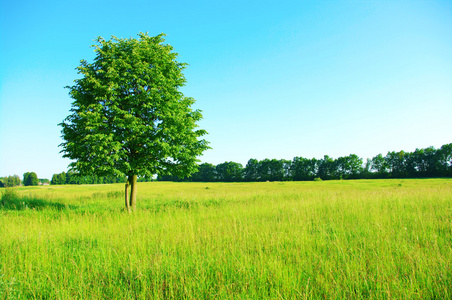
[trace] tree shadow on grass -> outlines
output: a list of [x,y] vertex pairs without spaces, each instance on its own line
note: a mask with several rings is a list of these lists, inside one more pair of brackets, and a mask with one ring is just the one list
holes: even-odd
[[7,189],[1,194],[0,201],[0,210],[16,210],[16,211],[29,209],[34,210],[46,210],[44,209],[58,210],[75,209],[76,207],[72,205],[69,205],[56,202],[51,202],[47,200],[33,197],[21,196],[13,189]]

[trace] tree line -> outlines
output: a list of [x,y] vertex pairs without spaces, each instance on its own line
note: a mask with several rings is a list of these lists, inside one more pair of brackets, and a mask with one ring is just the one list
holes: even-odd
[[[44,184],[60,185],[71,184],[100,184],[121,183],[125,183],[127,179],[125,176],[121,177],[109,176],[99,176],[93,175],[83,176],[71,171],[58,173],[53,175],[51,180],[45,179],[38,179],[36,172],[27,172],[23,174],[23,181],[18,175],[14,175],[0,178],[0,187],[13,187],[22,185],[25,186],[36,186]],[[138,181],[147,181],[147,178],[142,178]]]
[[241,163],[231,162],[226,162],[216,165],[205,163],[200,165],[198,171],[190,177],[181,178],[176,176],[159,176],[157,180],[164,181],[225,182],[238,182],[243,181],[247,182],[260,181],[306,181],[318,179],[324,180],[343,179],[372,179],[395,178],[417,178],[440,177],[452,177],[452,143],[443,145],[439,150],[432,147],[417,149],[413,152],[395,151],[389,152],[384,156],[380,154],[366,161],[354,154],[334,159],[326,155],[322,159],[297,157],[292,160],[263,159],[265,160],[250,159],[244,168]]
[[[198,170],[190,177],[181,178],[176,176],[167,175],[157,177],[159,181],[225,182],[284,181],[308,181],[318,179],[326,180],[341,179],[369,179],[404,178],[452,177],[452,143],[443,145],[439,150],[432,147],[417,149],[413,152],[395,151],[389,152],[384,156],[380,154],[366,161],[354,154],[334,159],[326,155],[322,159],[297,157],[292,160],[263,159],[265,160],[250,159],[244,168],[241,163],[231,162],[226,162],[216,165],[205,163],[199,165]],[[53,174],[51,181],[38,178],[35,172],[24,172],[23,182],[18,175],[0,177],[0,187],[14,187],[22,184],[31,186],[46,183],[54,185],[75,184],[97,184],[124,183],[128,180],[126,176],[98,176],[94,175],[84,176],[71,171]],[[139,177],[137,181],[152,181],[150,177]]]
[[37,186],[41,184],[41,185],[45,183],[49,183],[49,179],[38,179],[37,174],[34,172],[27,172],[23,174],[23,181],[18,175],[14,175],[5,177],[0,177],[0,188],[5,187],[13,187],[21,185],[28,186]]
[[54,185],[77,184],[102,184],[121,183],[125,183],[127,180],[126,176],[105,176],[89,175],[83,176],[79,174],[72,171],[67,171],[69,172],[64,172],[53,174],[50,184]]

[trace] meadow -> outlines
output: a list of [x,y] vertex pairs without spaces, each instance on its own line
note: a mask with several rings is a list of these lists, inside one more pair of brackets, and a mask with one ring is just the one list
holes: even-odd
[[132,214],[124,213],[124,184],[102,185],[22,187],[11,190],[2,189],[0,198],[0,299],[452,299],[452,179],[394,179],[390,180],[363,180],[308,182],[218,183],[183,183],[161,182],[138,183],[138,209]]

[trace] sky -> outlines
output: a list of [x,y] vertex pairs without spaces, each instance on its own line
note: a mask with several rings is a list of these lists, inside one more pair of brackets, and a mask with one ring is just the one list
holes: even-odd
[[97,1],[48,1],[0,0],[0,177],[28,172],[36,172],[39,178],[51,178],[52,174],[66,171],[70,161],[61,156],[61,122],[69,113],[72,101],[65,88],[80,76],[75,69],[83,58],[91,63],[95,56],[92,46],[97,37],[137,38],[138,32],[147,32],[151,35],[166,33],[166,41],[179,54],[178,61],[190,64],[184,73],[188,83],[181,90],[185,96],[196,98],[194,108],[202,110],[204,118],[198,125],[209,133],[205,138],[212,148],[200,157],[201,162],[216,164],[231,160],[245,165],[250,158],[262,159],[321,158],[325,155],[335,158],[355,154],[364,159],[392,151],[413,151],[417,148],[438,147],[452,142],[452,1],[448,0],[308,1],[170,1]]

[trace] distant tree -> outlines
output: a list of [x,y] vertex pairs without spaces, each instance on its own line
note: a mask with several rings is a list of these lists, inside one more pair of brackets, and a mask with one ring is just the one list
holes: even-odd
[[372,164],[372,160],[369,158],[367,158],[362,170],[360,174],[360,177],[363,178],[372,178],[372,174],[373,175],[371,171]]
[[260,180],[261,181],[270,181],[271,179],[272,174],[271,169],[271,160],[269,159],[262,159],[264,160],[260,160],[258,166],[258,177]]
[[65,184],[80,184],[80,175],[76,172],[72,170],[70,170],[66,173],[66,177]]
[[327,180],[339,178],[338,174],[337,173],[336,161],[328,156],[329,155],[324,155],[324,158],[318,161],[318,177],[319,177],[323,180]]
[[244,170],[244,180],[247,181],[252,182],[259,181],[260,177],[259,170],[259,161],[256,159],[249,159],[246,166]]
[[[301,157],[295,157],[293,161],[270,159],[260,161],[251,158],[242,172],[242,178],[246,181],[281,180],[321,180],[320,175],[325,179],[357,179],[362,178],[417,177],[452,176],[452,143],[443,145],[439,150],[432,147],[417,149],[413,152],[390,152],[385,156],[379,154],[372,159],[368,158],[363,166],[363,159],[354,154],[333,159],[326,155],[320,161],[314,158],[308,159]],[[217,166],[206,163],[200,165],[199,171],[193,175],[192,181],[231,181],[231,171],[230,163],[226,162]],[[167,176],[158,180],[180,181],[180,178]],[[210,178],[206,176],[209,172]]]
[[425,156],[424,149],[419,149],[417,148],[411,155],[409,163],[409,168],[412,174],[411,175],[417,174],[416,175],[416,177],[425,177],[427,174],[427,161],[425,160]]
[[36,173],[34,172],[27,172],[23,175],[24,177],[23,182],[24,186],[35,186],[39,185],[39,180]]
[[[171,174],[182,178],[197,171],[197,157],[208,148],[206,141],[197,139],[206,134],[206,131],[198,129],[196,122],[202,119],[201,111],[190,108],[195,102],[194,98],[185,97],[179,89],[184,86],[186,81],[182,71],[187,64],[176,62],[177,54],[170,45],[164,44],[164,34],[153,37],[140,33],[138,39],[119,39],[115,37],[107,41],[99,36],[95,48],[96,56],[92,64],[83,60],[78,70],[81,76],[70,89],[70,94],[73,99],[71,114],[61,123],[64,142],[62,144],[64,156],[75,161],[70,166],[82,174],[111,175],[125,175],[129,178],[125,189],[126,207],[129,211],[136,206],[137,176],[167,175]],[[128,197],[128,188],[130,184],[130,201]]]
[[2,178],[2,182],[4,187],[12,187],[19,186],[21,183],[20,177],[17,175],[12,175],[14,176],[10,176]]
[[167,174],[169,175],[158,175],[157,180],[160,181],[168,181],[179,182],[183,180],[178,177],[178,176]]
[[392,177],[397,178],[403,178],[407,177],[407,154],[402,150],[403,151],[396,152],[394,151],[390,152],[385,156],[385,160],[387,164]]
[[425,158],[427,162],[427,173],[429,177],[435,177],[440,176],[441,162],[440,155],[438,155],[437,156],[438,152],[433,146],[424,149],[425,157]]
[[54,173],[50,182],[53,185],[62,185],[66,184],[66,173],[64,172],[60,172],[62,173],[55,174]]
[[57,174],[53,174],[52,177],[51,182],[50,180],[51,185],[56,185],[60,183],[58,183]]
[[225,162],[216,166],[216,172],[218,180],[224,182],[238,182],[243,181],[243,167],[240,163],[232,162]]
[[280,159],[282,160],[274,159],[264,159],[258,163],[257,167],[258,177],[261,181],[282,181],[291,179],[291,166],[292,162],[288,160]]
[[[143,176],[138,178],[138,182],[152,182],[154,178],[150,177]],[[112,176],[109,176],[105,178],[104,182],[107,183],[112,183],[116,182],[116,178]]]
[[58,176],[58,180],[59,184],[63,185],[66,184],[66,173],[64,172],[60,173],[56,176]]
[[309,159],[301,157],[295,157],[292,162],[291,167],[291,171],[293,178],[293,180],[302,181],[315,180],[313,179],[317,176],[318,170],[318,164],[316,159],[315,158]]
[[406,158],[405,166],[406,164],[406,176],[410,178],[420,177],[418,176],[420,175],[416,167],[416,151],[418,150],[417,148],[415,152],[408,152],[404,155],[406,155],[405,160]]
[[32,184],[27,184],[28,182],[27,183],[30,173],[31,172],[27,172],[23,174],[23,181],[22,181],[24,186],[28,186]]
[[115,176],[115,182],[118,183],[126,183],[127,181],[127,177],[125,176]]
[[389,167],[385,157],[384,158],[382,154],[378,154],[378,155],[372,158],[372,165],[371,169],[377,172],[379,178],[380,177],[387,177],[389,172]]
[[339,157],[336,161],[336,171],[334,172],[339,178],[348,179],[354,178],[358,178],[363,168],[362,167],[363,162],[361,158],[354,154],[344,157]]
[[283,181],[289,179],[290,175],[290,166],[291,162],[287,160],[282,159],[280,160],[276,159],[272,159],[268,161],[269,175],[269,179],[267,180],[274,181]]
[[206,163],[202,163],[204,164],[199,165],[198,171],[192,175],[192,181],[199,182],[211,182],[216,181],[216,175],[215,166],[212,164]]
[[281,180],[287,181],[292,180],[293,180],[292,169],[292,162],[293,161],[282,159],[278,162],[282,164],[283,176]]
[[9,179],[10,177],[13,185],[11,186],[17,186],[21,185],[21,181],[19,176],[18,175],[14,175],[9,177]]
[[441,148],[437,150],[437,153],[439,165],[439,172],[440,176],[448,176],[452,177],[452,143],[448,144],[444,144]]

